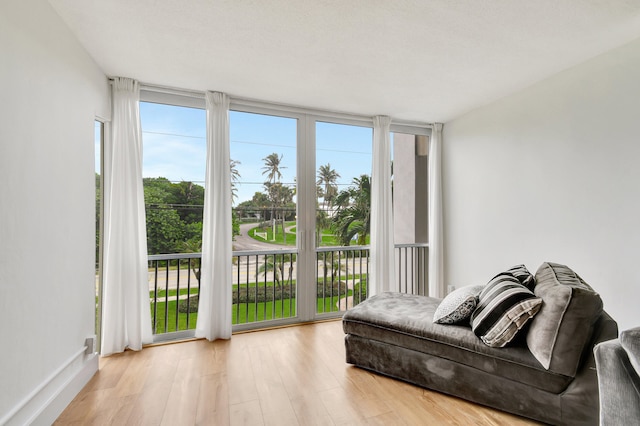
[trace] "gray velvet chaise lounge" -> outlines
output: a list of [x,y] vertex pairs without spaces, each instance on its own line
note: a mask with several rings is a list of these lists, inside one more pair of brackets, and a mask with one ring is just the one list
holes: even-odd
[[538,270],[533,294],[543,300],[539,312],[509,346],[501,348],[489,347],[466,325],[435,324],[433,317],[441,299],[397,293],[385,293],[371,297],[345,313],[343,318],[347,362],[372,371],[481,404],[550,424],[597,424],[599,401],[593,347],[597,343],[617,337],[617,324],[603,309],[599,295],[566,266],[546,262]]
[[635,425],[640,424],[640,327],[622,331],[619,338],[598,344],[594,349],[600,392],[600,422],[601,426]]

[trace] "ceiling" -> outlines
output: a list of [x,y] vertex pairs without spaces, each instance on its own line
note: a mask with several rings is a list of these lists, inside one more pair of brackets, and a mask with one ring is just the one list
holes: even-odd
[[500,0],[88,0],[48,0],[107,75],[131,77],[145,83],[186,89],[223,91],[233,96],[293,105],[368,115],[386,114],[398,119],[425,122],[445,122],[616,47],[640,37],[640,0],[547,0],[525,1]]

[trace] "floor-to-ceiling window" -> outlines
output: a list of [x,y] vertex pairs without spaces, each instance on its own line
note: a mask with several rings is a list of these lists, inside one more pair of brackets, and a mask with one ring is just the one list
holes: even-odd
[[232,322],[237,327],[267,321],[286,321],[297,317],[298,272],[297,259],[297,165],[298,119],[293,117],[235,110],[230,111],[230,145],[233,218],[237,234],[233,238],[232,295]]
[[369,260],[371,185],[372,147],[373,131],[370,125],[356,125],[322,121],[315,121],[315,169],[317,202],[315,228],[315,246],[317,254],[317,314],[324,314],[346,310],[366,297]]
[[[318,112],[254,102],[232,102],[229,115],[232,227],[234,232],[232,259],[232,324],[237,330],[334,317],[368,297],[372,148],[373,138],[372,119]],[[143,91],[140,109],[143,138],[143,169],[149,257],[149,288],[155,334],[173,334],[178,337],[195,328],[198,304],[206,145],[206,115],[202,97]],[[427,135],[423,128],[413,131],[393,132],[394,152],[394,212],[400,244],[396,246],[397,289],[409,292],[421,292],[426,280],[426,206],[426,157],[418,152],[418,139]]]
[[[105,129],[105,125],[103,121],[99,120],[94,120],[94,157],[95,187],[95,330],[96,336],[100,336],[101,328],[101,301],[102,279],[101,275],[102,247],[101,242],[102,234],[103,194],[102,190],[103,186],[103,152]],[[99,338],[96,342],[100,342]]]
[[195,329],[196,324],[200,274],[200,254],[201,250],[205,176],[206,132],[205,110],[201,108],[166,103],[142,101],[140,105],[140,112],[143,146],[143,184],[145,200],[147,247],[149,258],[149,286],[153,332],[157,335]]

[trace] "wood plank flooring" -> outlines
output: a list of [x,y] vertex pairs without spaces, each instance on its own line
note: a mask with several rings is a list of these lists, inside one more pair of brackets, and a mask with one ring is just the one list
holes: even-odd
[[480,425],[531,425],[535,422],[381,376],[346,364],[341,321],[320,323],[233,335],[232,340],[210,342],[202,340],[148,347],[139,352],[130,351],[101,359],[99,371],[58,418],[54,425],[363,425],[437,425],[441,424]]

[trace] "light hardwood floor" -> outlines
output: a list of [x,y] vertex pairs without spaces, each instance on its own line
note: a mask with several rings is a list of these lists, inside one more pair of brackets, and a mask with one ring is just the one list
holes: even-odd
[[441,424],[512,425],[537,424],[528,420],[384,377],[346,364],[341,321],[320,323],[233,335],[232,340],[211,342],[200,340],[150,347],[138,352],[130,351],[101,359],[99,371],[59,417],[55,425],[279,425],[335,425],[352,424],[381,425],[437,425]]

